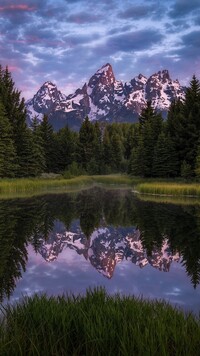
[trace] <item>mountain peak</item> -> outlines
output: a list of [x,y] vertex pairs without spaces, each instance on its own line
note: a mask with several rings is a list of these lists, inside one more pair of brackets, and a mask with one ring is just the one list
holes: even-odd
[[50,81],[46,81],[42,86],[43,87],[55,87],[53,88],[57,87],[56,84],[55,84]]
[[161,70],[151,76],[153,77],[156,78],[154,77],[158,78],[159,81],[171,81],[170,74],[169,76],[169,71],[167,69]]
[[96,73],[103,73],[108,71],[112,71],[113,72],[112,66],[108,63],[104,65],[99,69],[98,69]]
[[99,86],[108,86],[113,85],[114,81],[115,83],[115,78],[112,67],[109,63],[108,63],[104,65],[99,69],[96,72],[90,79],[88,85],[91,89],[92,88]]
[[116,80],[110,63],[106,63],[99,69],[96,72],[82,88],[78,88],[75,92],[67,96],[61,93],[55,84],[50,81],[45,82],[31,100],[26,103],[27,113],[27,119],[29,123],[35,115],[41,118],[44,113],[48,115],[56,130],[66,125],[66,122],[75,129],[79,129],[84,118],[88,116],[90,120],[99,120],[109,122],[117,121],[124,122],[136,122],[141,110],[145,107],[148,100],[151,100],[154,108],[166,114],[172,101],[178,98],[184,99],[185,93],[185,88],[180,85],[178,81],[171,80],[168,69],[160,70],[147,78],[141,73],[130,81],[125,83]]

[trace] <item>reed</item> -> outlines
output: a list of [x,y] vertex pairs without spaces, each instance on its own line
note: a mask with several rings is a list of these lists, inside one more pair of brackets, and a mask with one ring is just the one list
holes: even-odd
[[144,194],[140,194],[136,196],[142,201],[156,203],[170,204],[177,205],[181,205],[190,206],[188,205],[199,206],[200,204],[200,200],[198,197],[180,196],[176,196],[158,195]]
[[81,185],[89,184],[91,181],[90,177],[80,176],[81,177],[76,177],[72,179],[52,179],[36,178],[30,179],[32,178],[10,179],[4,179],[0,180],[0,193],[9,192],[19,192],[32,191],[49,189],[53,189],[64,188],[64,187]]
[[76,187],[80,187],[89,186],[97,183],[108,184],[122,184],[126,185],[131,184],[132,180],[128,176],[124,175],[110,175],[106,176],[80,176],[69,179],[61,178],[63,177],[53,178],[31,178],[9,179],[0,179],[0,195],[7,194],[26,193],[30,195],[31,194],[42,191],[42,192],[46,191],[55,191],[59,190],[64,191]]
[[103,289],[88,290],[85,297],[75,296],[48,297],[44,295],[24,298],[22,302],[14,306],[2,307],[3,315],[0,325],[0,354],[5,356],[10,355],[64,355],[174,355],[196,355],[200,345],[200,319],[195,317],[191,314],[186,315],[181,311],[172,307],[165,302],[151,301],[130,297],[108,296]]
[[200,184],[194,183],[186,184],[182,183],[164,182],[147,182],[143,183],[139,183],[136,187],[136,188],[139,193],[146,194],[160,195],[177,196],[182,196],[199,197],[200,195]]

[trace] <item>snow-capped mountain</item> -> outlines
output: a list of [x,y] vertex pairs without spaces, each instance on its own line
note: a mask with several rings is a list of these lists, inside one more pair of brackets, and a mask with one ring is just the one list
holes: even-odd
[[49,82],[44,83],[34,97],[26,102],[27,114],[27,119],[29,123],[36,115],[40,121],[44,113],[48,115],[50,123],[57,129],[66,125],[66,124],[75,129],[79,128],[84,118],[88,116],[90,120],[130,122],[137,121],[138,116],[148,100],[151,100],[154,108],[166,114],[172,100],[179,98],[183,99],[185,95],[185,88],[181,86],[178,80],[172,80],[167,70],[160,71],[147,78],[141,74],[134,78],[129,82],[124,83],[115,79],[111,64],[106,64],[96,72],[82,88],[77,89],[74,93],[67,96],[63,94],[57,89],[56,85]]
[[108,278],[112,278],[116,264],[124,260],[127,260],[141,268],[149,264],[153,267],[162,271],[168,272],[173,261],[179,261],[181,256],[177,253],[173,254],[169,247],[168,239],[164,238],[161,248],[154,248],[151,255],[149,257],[141,241],[141,235],[139,229],[129,228],[118,228],[102,226],[94,230],[89,239],[82,233],[79,226],[77,226],[71,231],[65,231],[62,229],[57,233],[55,228],[49,235],[48,239],[44,240],[41,235],[40,244],[38,251],[46,261],[51,262],[57,259],[59,255],[64,249],[69,248],[75,250],[79,255],[83,255],[99,273]]

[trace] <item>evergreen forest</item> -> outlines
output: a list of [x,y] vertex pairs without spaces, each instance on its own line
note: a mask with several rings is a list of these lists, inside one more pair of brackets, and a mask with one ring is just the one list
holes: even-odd
[[26,122],[26,112],[25,103],[19,90],[15,88],[15,84],[8,69],[0,67],[0,178],[29,177],[36,177],[44,173],[60,173],[67,177],[83,174],[105,174],[123,172],[134,176],[147,177],[182,177],[186,179],[200,177],[200,83],[196,76],[193,76],[187,89],[184,101],[179,100],[172,102],[165,121],[162,115],[153,109],[151,102],[147,102],[146,106],[141,112],[138,123],[116,123],[108,124],[96,122],[91,122],[87,116],[82,124],[79,133],[73,131],[67,126],[55,133],[47,118],[45,114],[41,122],[35,116],[29,128]]

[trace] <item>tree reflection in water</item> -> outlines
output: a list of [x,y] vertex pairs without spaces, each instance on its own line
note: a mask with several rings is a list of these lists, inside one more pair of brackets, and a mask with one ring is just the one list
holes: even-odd
[[[36,253],[41,251],[41,247],[49,238],[54,239],[55,222],[61,222],[65,228],[65,244],[67,238],[72,240],[81,239],[85,258],[89,258],[91,263],[94,267],[101,266],[102,272],[110,279],[119,258],[131,259],[133,263],[143,266],[147,263],[153,264],[157,257],[158,264],[156,267],[166,271],[170,268],[166,259],[164,267],[159,264],[159,254],[170,252],[174,260],[181,258],[181,262],[184,266],[194,288],[199,284],[200,278],[200,207],[196,205],[184,205],[166,204],[140,201],[128,190],[109,190],[101,188],[93,188],[76,193],[49,195],[27,199],[5,200],[0,201],[0,301],[12,294],[17,281],[25,270],[28,257],[27,246],[31,243]],[[108,239],[106,232],[108,227],[112,238],[103,245],[98,240],[94,240],[94,234],[99,230],[102,239]],[[80,234],[67,235],[66,231],[70,232],[71,227],[74,221],[78,221]],[[140,254],[136,254],[136,246]],[[91,244],[93,249],[91,254]]]

